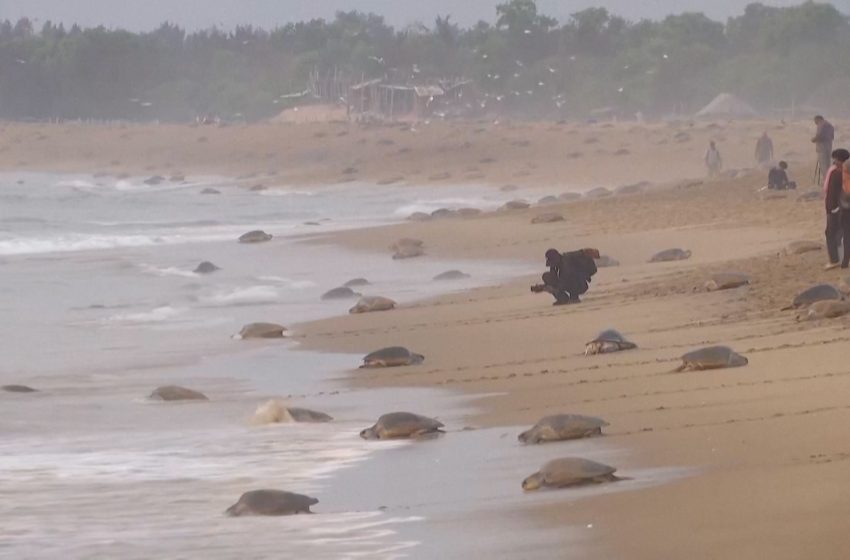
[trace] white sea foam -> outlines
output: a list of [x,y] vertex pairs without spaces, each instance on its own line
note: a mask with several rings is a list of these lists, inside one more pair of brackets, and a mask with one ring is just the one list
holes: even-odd
[[290,289],[307,289],[316,286],[315,282],[307,280],[294,280],[287,278],[276,276],[261,276],[257,279],[264,282],[269,282],[279,284]]
[[98,250],[159,245],[170,245],[195,242],[207,242],[227,240],[233,238],[232,233],[217,233],[206,230],[199,230],[190,234],[175,234],[153,235],[134,234],[118,235],[86,234],[75,233],[50,237],[21,237],[0,240],[0,255],[15,255],[36,254]]
[[110,323],[155,323],[165,321],[186,313],[189,308],[166,306],[161,306],[148,311],[122,314],[117,314],[109,317],[103,322]]
[[272,286],[257,285],[248,287],[241,287],[218,292],[212,295],[200,298],[201,303],[213,306],[229,306],[252,305],[277,302],[280,297],[278,289]]
[[143,264],[139,267],[146,273],[162,277],[171,276],[194,278],[200,277],[197,273],[175,267],[157,267],[153,265]]
[[494,200],[482,198],[446,198],[433,200],[419,199],[398,208],[393,212],[397,216],[407,216],[413,213],[418,212],[430,213],[438,209],[444,208],[453,209],[465,208],[494,209],[503,204],[504,200]]

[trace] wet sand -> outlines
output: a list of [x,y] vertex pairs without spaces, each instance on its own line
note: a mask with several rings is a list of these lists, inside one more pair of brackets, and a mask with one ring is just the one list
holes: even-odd
[[[581,545],[564,550],[563,558],[844,558],[850,491],[842,479],[850,453],[842,427],[850,418],[850,372],[846,360],[848,318],[797,324],[793,312],[780,311],[799,290],[822,280],[839,284],[843,271],[822,272],[823,252],[784,256],[783,249],[791,240],[822,238],[821,202],[796,202],[797,192],[774,198],[757,192],[764,182],[764,172],[706,181],[687,179],[701,174],[701,154],[709,136],[726,135],[720,145],[729,167],[746,167],[762,123],[710,126],[702,122],[680,143],[666,125],[647,125],[643,131],[628,126],[516,125],[507,141],[501,125],[439,124],[443,135],[377,127],[365,132],[369,152],[355,157],[357,142],[329,148],[330,132],[335,124],[290,128],[292,165],[280,182],[329,181],[357,158],[358,179],[400,177],[419,184],[427,172],[444,171],[452,176],[435,184],[474,182],[499,184],[521,180],[517,198],[599,184],[614,186],[648,180],[662,185],[641,194],[559,204],[545,207],[331,234],[317,241],[390,256],[387,246],[402,236],[424,239],[428,258],[509,259],[541,269],[545,249],[594,246],[623,264],[600,270],[581,306],[551,307],[549,296],[528,293],[535,276],[409,304],[390,312],[341,317],[297,326],[293,337],[306,349],[362,354],[386,345],[401,344],[427,356],[422,366],[384,370],[352,370],[347,381],[353,389],[418,387],[456,391],[473,396],[474,412],[447,416],[452,428],[480,427],[480,432],[449,433],[441,440],[411,447],[416,468],[429,459],[424,452],[466,442],[494,469],[504,464],[503,480],[515,476],[515,486],[492,490],[512,507],[493,513],[502,522],[516,517],[553,531]],[[662,485],[609,485],[601,492],[564,491],[523,494],[518,483],[548,458],[584,453],[613,463],[638,483],[668,469],[688,474]],[[603,439],[525,449],[515,443],[517,429],[555,411],[599,415],[612,423]],[[751,360],[744,368],[671,374],[684,351],[714,343],[731,345]],[[797,122],[773,133],[779,155],[797,153],[797,180],[806,186],[809,124]],[[147,146],[152,168],[199,169],[227,151],[193,149],[166,162],[146,129],[138,144]],[[608,326],[618,328],[639,345],[636,351],[585,358],[584,343]],[[708,294],[701,287],[711,272],[729,269],[750,273],[752,285]],[[647,265],[652,253],[672,246],[693,250],[690,261]],[[384,134],[420,138],[410,151],[389,159]],[[608,153],[566,159],[572,144],[603,145]],[[468,150],[441,150],[449,134],[477,139]],[[542,212],[562,212],[564,222],[532,226],[530,219]],[[245,141],[271,146],[270,137],[244,127]],[[55,165],[90,165],[93,158],[72,154]],[[12,139],[2,154],[1,166],[21,156]],[[245,157],[219,166],[257,168],[256,156]],[[632,135],[629,154],[612,156],[623,135]],[[534,145],[532,166],[523,166],[526,139]],[[491,146],[501,146],[499,162],[475,163],[490,156]],[[463,516],[458,521],[487,523],[482,513]],[[109,131],[95,131],[107,156]],[[486,495],[465,495],[487,507]],[[403,497],[389,507],[411,507]],[[498,171],[462,171],[487,165]],[[592,455],[607,447],[617,454]],[[172,131],[175,138],[198,132]]]
[[[539,265],[547,247],[593,246],[621,261],[622,267],[600,269],[582,305],[552,308],[549,297],[527,292],[535,277],[406,306],[393,312],[339,318],[303,326],[298,333],[305,348],[364,352],[390,344],[405,344],[428,357],[420,367],[352,373],[351,383],[358,387],[412,386],[449,388],[486,396],[475,401],[481,411],[468,421],[481,427],[529,425],[545,414],[564,412],[598,415],[612,423],[604,442],[628,451],[615,462],[626,475],[638,468],[692,468],[691,475],[665,485],[595,496],[573,505],[571,491],[562,491],[562,503],[535,495],[522,496],[523,503],[545,527],[586,527],[580,558],[843,558],[850,493],[840,479],[850,455],[841,426],[850,418],[847,318],[799,324],[791,311],[781,311],[799,290],[818,282],[840,283],[844,271],[823,272],[824,252],[785,256],[784,247],[793,240],[820,240],[821,202],[796,202],[796,195],[767,201],[758,192],[760,175],[603,201],[586,201],[553,207],[567,217],[563,224],[529,225],[536,209],[469,219],[410,224],[333,236],[326,240],[361,250],[374,250],[394,237],[420,237],[433,255],[522,259]],[[700,372],[672,373],[682,353],[709,344],[728,344],[750,358],[745,368]],[[640,346],[636,351],[585,358],[584,343],[608,326],[618,328]],[[708,294],[702,287],[711,272],[735,269],[752,275],[752,285]],[[653,252],[671,247],[692,249],[691,260],[661,264],[646,264]],[[545,446],[547,458],[578,454],[582,444],[564,443]],[[527,473],[539,467],[540,457],[528,453]]]

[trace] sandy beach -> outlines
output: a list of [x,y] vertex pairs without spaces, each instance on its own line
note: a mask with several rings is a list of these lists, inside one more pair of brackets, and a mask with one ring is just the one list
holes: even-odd
[[[754,559],[845,558],[850,492],[843,478],[850,451],[842,426],[850,417],[850,370],[846,358],[848,317],[798,323],[794,311],[781,311],[801,289],[823,281],[842,286],[846,271],[823,271],[824,251],[786,255],[787,244],[800,240],[822,241],[822,202],[797,200],[810,189],[813,163],[810,122],[600,124],[488,123],[426,123],[368,126],[340,123],[247,125],[221,128],[177,126],[4,125],[0,142],[0,169],[147,175],[219,175],[238,177],[238,185],[286,188],[357,181],[381,184],[390,189],[429,184],[460,197],[468,184],[507,190],[532,203],[545,195],[648,182],[636,192],[486,213],[479,216],[414,222],[310,237],[308,242],[391,256],[388,246],[403,236],[424,240],[426,258],[514,262],[543,273],[544,250],[594,247],[619,261],[621,266],[600,269],[581,305],[552,308],[550,296],[528,292],[537,275],[403,305],[394,311],[346,316],[293,326],[293,338],[306,350],[365,353],[388,345],[404,345],[427,356],[417,367],[351,371],[346,383],[355,388],[411,387],[448,390],[475,397],[476,412],[463,419],[463,425],[482,429],[531,425],[542,416],[559,412],[597,415],[611,422],[603,441],[628,452],[617,466],[625,477],[646,469],[677,468],[688,474],[667,483],[567,501],[571,490],[521,497],[518,515],[532,517],[541,527],[582,529],[581,550],[564,557],[648,559]],[[767,172],[751,169],[754,140],[767,129],[801,188],[772,196],[761,191]],[[684,352],[712,344],[727,344],[750,359],[746,368],[672,373]],[[584,344],[605,328],[614,327],[638,344],[638,349],[609,355],[584,357]],[[749,274],[750,286],[709,293],[703,288],[712,273],[727,270]],[[702,155],[709,140],[717,140],[729,174],[705,180]],[[654,252],[674,247],[692,250],[690,260],[648,264]],[[547,444],[548,457],[572,456],[573,442]],[[561,213],[563,222],[531,224],[535,215]],[[513,431],[502,444],[517,446]],[[541,466],[529,460],[528,475]]]

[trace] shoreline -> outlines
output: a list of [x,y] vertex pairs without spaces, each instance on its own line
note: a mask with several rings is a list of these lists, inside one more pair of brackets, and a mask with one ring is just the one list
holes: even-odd
[[[699,164],[666,166],[670,160],[698,150],[699,135],[717,134],[719,129],[701,126],[690,141],[670,152],[654,143],[639,154],[632,137],[629,153],[614,161],[610,153],[537,163],[517,186],[516,196],[545,188],[555,196],[566,175],[614,185],[644,173],[648,162],[663,188],[465,218],[405,223],[317,235],[300,243],[332,245],[391,258],[386,247],[403,236],[423,239],[427,256],[398,264],[407,267],[436,258],[527,263],[530,276],[405,304],[390,312],[332,318],[291,326],[300,349],[361,354],[397,343],[427,355],[421,367],[350,371],[340,382],[356,390],[404,388],[447,389],[470,398],[477,411],[462,422],[481,429],[469,432],[493,439],[477,453],[515,453],[509,476],[518,479],[507,491],[520,516],[536,527],[563,532],[565,526],[580,528],[578,554],[589,557],[674,558],[839,558],[850,493],[841,482],[848,454],[840,430],[827,428],[850,420],[850,408],[842,397],[850,388],[842,347],[849,339],[847,317],[813,323],[795,323],[792,313],[778,311],[800,290],[816,282],[841,283],[841,271],[822,272],[823,252],[783,255],[789,241],[821,239],[821,203],[796,201],[808,189],[787,193],[761,193],[762,171],[711,180],[682,180],[699,173]],[[640,480],[654,469],[683,468],[694,475],[647,487],[600,487],[605,491],[587,496],[564,490],[524,496],[518,480],[538,468],[543,459],[592,452],[584,444],[627,450],[609,461]],[[620,267],[600,269],[581,305],[553,309],[547,296],[529,294],[528,285],[542,270],[542,253],[551,246],[563,249],[592,246],[622,262]],[[513,430],[557,411],[605,417],[611,425],[602,439],[518,448]],[[378,126],[367,130],[370,140],[367,156],[331,149],[281,177],[281,184],[323,183],[338,170],[315,171],[329,160],[338,163],[362,156],[357,179],[378,178],[390,170],[376,167],[392,134],[409,135],[411,131]],[[672,374],[681,353],[707,344],[729,344],[751,360],[745,368]],[[506,167],[469,181],[461,168],[468,151],[445,163],[456,191],[477,180],[494,186],[511,179],[519,146],[468,124],[464,134],[506,145],[498,161]],[[583,357],[584,343],[598,332],[614,326],[638,344],[638,350],[603,356]],[[411,145],[410,158],[424,152],[422,162],[390,161],[386,166],[417,185],[430,156],[429,150],[441,144],[432,139]],[[708,293],[701,287],[711,273],[729,269],[748,273],[753,283],[737,290]],[[576,146],[592,134],[610,151],[630,131],[593,126],[577,129]],[[748,150],[732,154],[731,160],[749,158],[749,137],[758,127],[748,124],[720,128]],[[652,253],[672,247],[692,249],[690,261],[647,265]],[[536,135],[535,145],[552,143],[543,125],[511,129],[511,133]],[[530,224],[542,212],[559,212],[565,221],[549,224]],[[462,432],[444,435],[446,446],[466,441]],[[547,157],[572,148],[560,144],[540,153]],[[327,135],[305,143],[303,150],[317,150]],[[303,140],[325,129],[295,129]],[[190,170],[199,153],[179,167]],[[253,157],[232,167],[251,168]],[[802,140],[785,152],[804,149]],[[10,154],[0,151],[0,168]]]

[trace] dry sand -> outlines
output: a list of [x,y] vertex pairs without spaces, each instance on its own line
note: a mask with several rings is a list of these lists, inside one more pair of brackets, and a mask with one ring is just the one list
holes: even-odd
[[[529,425],[547,413],[570,412],[602,416],[611,423],[606,440],[631,452],[621,471],[670,466],[694,468],[693,475],[666,485],[584,499],[577,505],[535,505],[535,495],[527,495],[528,509],[543,524],[593,526],[586,548],[588,558],[669,559],[754,559],[846,558],[850,517],[850,485],[844,480],[850,449],[844,427],[850,420],[849,318],[797,324],[793,313],[780,311],[799,290],[819,281],[840,282],[843,271],[822,272],[823,252],[786,256],[781,251],[790,240],[823,238],[821,202],[796,202],[796,193],[774,199],[755,192],[764,183],[764,172],[703,182],[683,181],[702,174],[701,156],[709,137],[718,139],[728,167],[748,167],[755,139],[766,127],[799,180],[810,175],[810,123],[600,125],[418,123],[413,129],[335,124],[214,128],[162,127],[91,128],[73,124],[54,127],[7,125],[0,143],[0,169],[120,170],[129,173],[219,173],[235,176],[276,170],[281,184],[333,182],[345,178],[423,183],[440,172],[449,176],[434,184],[484,183],[551,186],[553,194],[575,187],[650,181],[667,185],[642,194],[581,201],[459,219],[447,219],[335,234],[318,241],[366,251],[382,251],[401,236],[423,239],[430,257],[519,259],[541,267],[546,248],[597,247],[623,264],[600,270],[581,306],[551,307],[549,297],[528,292],[535,276],[414,304],[389,312],[342,317],[297,327],[295,334],[305,348],[363,352],[393,344],[407,345],[428,357],[421,367],[354,371],[350,382],[365,387],[408,386],[445,388],[489,396],[477,400],[481,413],[468,421],[479,426]],[[727,343],[751,359],[744,368],[671,374],[681,354],[698,346]],[[637,350],[604,356],[583,357],[584,343],[605,327],[617,327],[640,346]],[[752,286],[707,294],[701,287],[710,272],[731,269],[752,274]],[[672,246],[693,250],[690,261],[647,265],[652,253]],[[541,212],[560,212],[564,222],[531,225],[532,218]],[[570,443],[556,444],[569,456]]]

